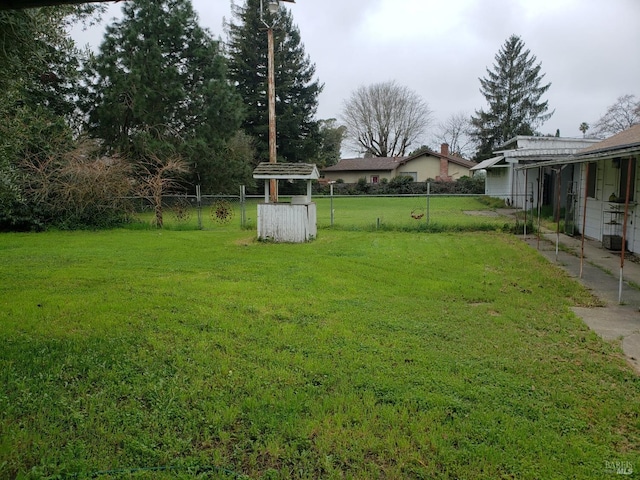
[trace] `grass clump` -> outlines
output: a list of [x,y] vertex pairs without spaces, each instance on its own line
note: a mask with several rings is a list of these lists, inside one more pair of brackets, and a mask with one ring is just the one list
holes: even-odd
[[[605,476],[610,462],[628,462],[638,468],[640,383],[615,346],[600,339],[570,312],[569,306],[589,302],[589,293],[512,236],[494,233],[424,233],[324,231],[314,243],[295,245],[256,242],[249,233],[224,228],[214,231],[162,231],[60,232],[0,235],[0,333],[4,341],[0,354],[0,478],[41,478],[139,468],[133,478],[189,478],[190,472],[213,478],[271,478],[591,478]],[[121,472],[104,478],[130,478]]]

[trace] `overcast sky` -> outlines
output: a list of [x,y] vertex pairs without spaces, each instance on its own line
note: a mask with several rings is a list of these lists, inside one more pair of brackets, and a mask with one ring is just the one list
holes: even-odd
[[[300,30],[306,53],[316,65],[318,78],[325,84],[319,99],[318,118],[339,118],[344,100],[359,86],[390,80],[413,89],[425,99],[439,121],[457,112],[472,114],[476,109],[487,108],[484,98],[479,92],[479,77],[484,77],[497,52],[511,34],[519,35],[541,64],[545,79],[552,84],[545,97],[556,113],[540,129],[543,134],[555,133],[558,128],[564,137],[582,137],[578,128],[581,122],[594,123],[619,96],[626,94],[640,95],[640,0],[296,0],[295,4],[282,2],[291,12]],[[224,38],[223,21],[230,18],[231,0],[192,0],[201,24],[209,29],[215,37]],[[96,27],[91,31],[73,34],[78,41],[96,46],[101,41],[102,29]],[[120,5],[110,4],[105,21],[119,15]],[[423,142],[436,147],[429,134]]]

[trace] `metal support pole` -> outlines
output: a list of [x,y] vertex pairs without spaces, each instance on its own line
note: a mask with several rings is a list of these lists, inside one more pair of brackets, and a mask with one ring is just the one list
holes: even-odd
[[527,214],[528,198],[527,194],[528,182],[528,169],[526,169],[525,172],[524,194],[524,231],[523,229],[524,234],[524,238],[526,241],[527,237]]
[[542,192],[544,183],[543,182],[543,170],[541,166],[538,171],[538,184],[537,207],[537,249],[540,249],[541,225],[541,214]]
[[585,193],[584,197],[583,212],[583,216],[581,238],[581,246],[580,265],[580,269],[579,278],[582,278],[583,273],[584,257],[585,235],[586,224],[587,206],[588,193],[589,177],[589,165],[588,162],[585,166],[586,172],[585,176],[584,191]]
[[623,227],[622,241],[620,261],[619,293],[618,301],[620,305],[622,302],[622,294],[623,274],[626,240],[627,227],[629,204],[630,196],[631,180],[632,166],[633,162],[633,158],[630,157],[628,160],[627,183],[626,188]]
[[556,197],[557,206],[556,207],[556,220],[557,224],[556,229],[556,264],[558,261],[559,248],[560,236],[560,215],[561,193],[561,181],[562,171],[564,167],[559,167],[556,171],[557,178],[556,179],[557,184],[556,189],[557,194]]

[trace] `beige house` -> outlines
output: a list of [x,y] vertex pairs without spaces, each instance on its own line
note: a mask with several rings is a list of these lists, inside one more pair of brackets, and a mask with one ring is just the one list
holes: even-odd
[[325,181],[336,181],[340,179],[346,183],[357,183],[361,178],[365,178],[368,183],[377,184],[385,179],[389,180],[398,176],[409,176],[418,182],[424,182],[428,180],[437,180],[452,181],[464,176],[471,176],[470,169],[476,165],[474,162],[450,155],[447,144],[441,144],[441,153],[431,152],[423,152],[412,156],[388,158],[379,157],[346,159],[340,160],[337,164],[321,170]]

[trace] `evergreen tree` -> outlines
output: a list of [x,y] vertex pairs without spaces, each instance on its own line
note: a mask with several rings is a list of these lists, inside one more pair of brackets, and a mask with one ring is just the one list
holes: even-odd
[[[299,30],[293,23],[291,13],[283,6],[275,18],[267,11],[265,2],[264,18],[267,24],[274,24],[277,149],[279,159],[288,162],[311,162],[317,157],[321,142],[318,122],[314,119],[318,102],[317,98],[323,87],[318,80],[314,80],[315,66],[304,52]],[[268,161],[268,115],[267,92],[268,81],[267,50],[267,30],[260,17],[260,0],[246,0],[244,6],[232,5],[234,20],[227,24],[227,45],[230,77],[236,85],[247,109],[247,116],[243,124],[245,131],[254,138],[258,161]]]
[[319,168],[335,165],[341,159],[341,149],[342,143],[346,134],[346,127],[342,125],[338,125],[336,119],[330,118],[331,119],[319,120],[320,146],[317,158],[312,162],[317,164]]
[[541,65],[525,46],[520,36],[511,35],[496,55],[492,71],[487,67],[487,77],[479,79],[481,84],[480,90],[488,104],[488,110],[477,110],[471,120],[473,127],[472,134],[480,144],[476,157],[477,161],[489,158],[496,147],[517,135],[532,135],[536,133],[536,128],[550,118],[554,112],[548,113],[548,101],[540,102],[541,97],[549,88],[551,84],[540,85],[545,75],[540,73]]
[[24,191],[30,180],[28,172],[22,167],[25,161],[37,162],[70,151],[74,145],[70,123],[75,115],[75,99],[77,95],[78,67],[81,54],[67,34],[67,27],[77,21],[91,19],[101,8],[90,6],[63,6],[57,7],[0,11],[0,228],[27,228],[39,222],[37,211],[39,206],[30,201]]
[[217,42],[213,40],[209,32],[200,26],[190,0],[133,0],[123,5],[123,18],[107,28],[105,38],[89,69],[91,80],[89,97],[92,101],[86,107],[90,120],[89,129],[91,134],[103,140],[108,149],[123,153],[133,161],[153,157],[162,158],[173,158],[178,155],[188,162],[205,190],[215,188],[235,191],[235,181],[246,182],[248,169],[231,181],[220,178],[224,169],[226,142],[233,138],[241,124],[243,111],[240,98],[226,78],[226,61]]

